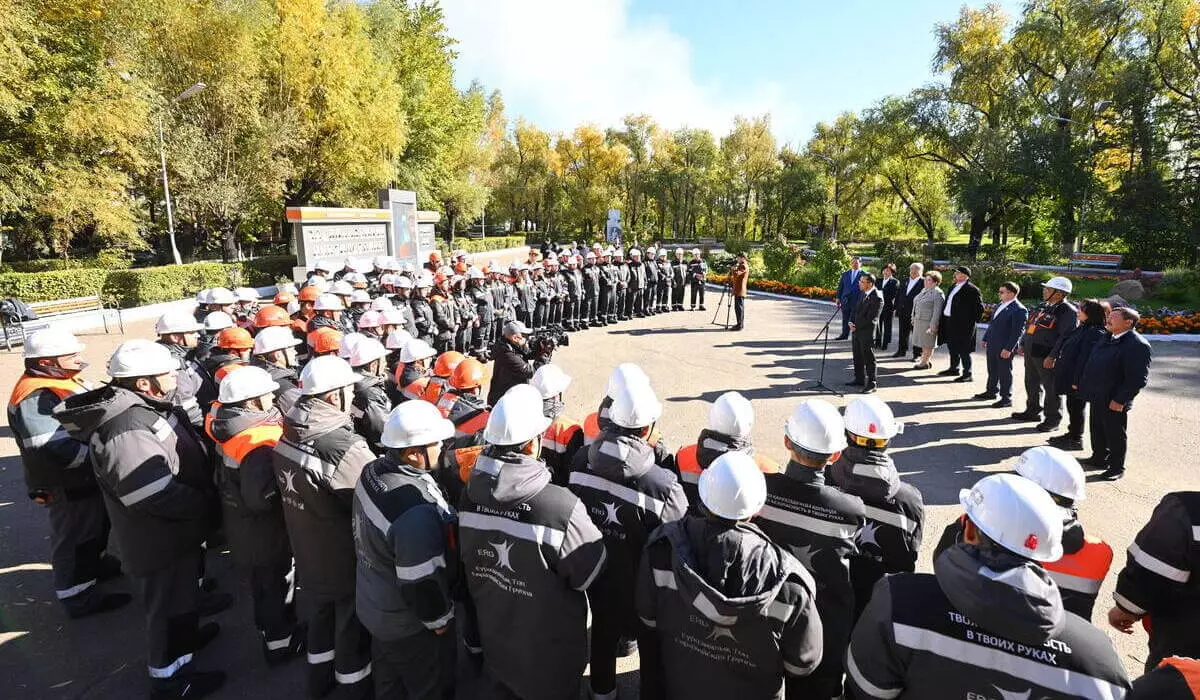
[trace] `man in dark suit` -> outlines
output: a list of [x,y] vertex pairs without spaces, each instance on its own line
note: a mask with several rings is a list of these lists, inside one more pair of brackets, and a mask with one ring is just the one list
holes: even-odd
[[[960,266],[955,269],[954,277],[955,283],[947,295],[941,322],[938,329],[939,338],[948,348],[950,356],[950,367],[938,374],[944,376],[957,376],[956,382],[969,382],[973,379],[971,354],[975,348],[977,324],[980,320],[982,311],[982,300],[980,290],[970,281],[971,271],[969,267]],[[962,367],[962,374],[958,377],[960,362]]]
[[[912,319],[913,301],[923,288],[923,282],[924,268],[922,263],[917,262],[910,265],[908,278],[899,285],[896,303],[896,313],[898,317],[898,349],[891,357],[903,357],[908,353],[911,335],[913,330]],[[915,360],[920,354],[918,349],[914,346],[912,350],[912,356]]]
[[875,345],[882,350],[887,350],[892,338],[892,322],[900,285],[895,276],[896,267],[893,263],[889,263],[882,269],[882,277],[879,281],[878,286],[883,296],[884,302],[879,328],[876,334]]
[[864,272],[859,275],[861,296],[855,309],[854,320],[850,325],[852,332],[852,345],[855,379],[847,384],[853,386],[863,386],[863,393],[872,393],[876,391],[877,377],[876,358],[874,352],[874,339],[883,307],[883,295],[876,287],[876,278],[872,274]]
[[1027,318],[1028,310],[1017,300],[1021,289],[1015,282],[1003,282],[998,291],[1000,303],[994,311],[983,339],[988,372],[985,390],[973,397],[983,400],[1000,399],[991,406],[995,408],[1011,407],[1012,403],[1013,361]]
[[1127,422],[1134,398],[1147,384],[1152,353],[1150,344],[1135,329],[1141,315],[1134,309],[1119,307],[1109,313],[1105,325],[1111,337],[1098,341],[1085,365],[1078,387],[1079,395],[1090,403],[1089,425],[1093,455],[1079,462],[1087,467],[1106,470],[1094,480],[1115,481],[1124,476],[1127,447]]
[[842,333],[835,340],[846,340],[850,334],[850,324],[854,316],[856,308],[861,296],[861,291],[858,283],[861,275],[861,259],[857,256],[851,257],[850,269],[842,273],[836,293],[838,307],[842,312]]

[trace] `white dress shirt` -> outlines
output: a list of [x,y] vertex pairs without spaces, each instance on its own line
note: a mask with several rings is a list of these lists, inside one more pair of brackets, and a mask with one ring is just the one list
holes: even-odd
[[921,276],[914,279],[910,278],[907,282],[905,293],[906,296],[910,294],[914,286],[914,285],[921,284],[922,280]]
[[943,316],[946,317],[951,317],[951,310],[953,299],[958,292],[967,282],[965,281],[955,285],[947,296],[944,307]]

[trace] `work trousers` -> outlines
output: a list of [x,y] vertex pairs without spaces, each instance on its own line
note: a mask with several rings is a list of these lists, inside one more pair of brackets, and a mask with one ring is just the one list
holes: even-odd
[[371,687],[371,641],[369,633],[361,624],[355,613],[355,597],[352,593],[347,596],[335,599],[325,598],[313,599],[309,610],[307,636],[309,676],[309,692],[312,697],[320,697],[329,692],[336,683],[344,689],[340,697],[369,698]]
[[618,322],[618,291],[614,288],[609,291],[605,304],[601,309],[601,316],[610,324]]
[[464,321],[462,325],[456,330],[454,343],[456,351],[463,353],[469,352],[473,343],[474,329],[473,325],[474,321]]
[[1091,413],[1089,424],[1092,453],[1094,458],[1103,462],[1110,470],[1124,471],[1127,448],[1127,427],[1128,415],[1127,410],[1117,411],[1109,410],[1108,401],[1092,401],[1090,408]]
[[453,350],[454,350],[455,334],[453,330],[449,332],[441,333],[435,337],[433,344],[439,354]]
[[457,636],[455,630],[455,625],[453,620],[441,635],[427,630],[398,640],[384,641],[376,638],[372,640],[372,675],[374,680],[375,700],[451,700],[455,694]]
[[639,697],[645,700],[654,700],[665,697],[665,689],[662,676],[662,663],[658,635],[639,624],[636,630],[623,629],[617,614],[607,614],[607,610],[599,609],[592,617],[590,643],[590,689],[596,694],[607,694],[616,689],[616,676],[617,654],[621,638],[636,637],[638,644],[640,687]]
[[705,284],[702,282],[694,282],[690,284],[691,291],[690,296],[690,306],[693,308],[698,307],[702,309],[704,308],[704,304]]
[[[507,317],[503,317],[497,314],[492,324],[491,333],[489,341],[502,337],[502,329],[504,325],[510,319]],[[490,343],[484,347],[490,347]]]
[[885,309],[881,314],[879,325],[876,332],[875,341],[876,346],[882,349],[886,350],[891,343],[892,333],[892,324],[894,313],[894,309]]
[[649,285],[642,291],[643,295],[643,313],[648,316],[657,312],[656,305],[657,283],[653,285]]
[[643,315],[642,305],[643,295],[643,290],[633,288],[629,288],[626,293],[625,312],[626,317],[630,318]]
[[539,300],[535,307],[533,315],[533,323],[532,327],[536,330],[544,328],[547,324],[548,312],[548,300]]
[[563,314],[565,302],[564,298],[553,298],[549,304],[549,308],[548,323],[552,326],[561,327],[563,323]]
[[[897,350],[902,353],[908,350],[913,329],[911,313],[900,313],[898,316]],[[916,348],[914,347],[913,357],[917,356]]]
[[667,285],[659,284],[657,288],[656,301],[656,306],[659,312],[667,312],[671,310],[670,301],[671,291],[671,287]]
[[1065,401],[1068,418],[1068,425],[1067,434],[1073,438],[1082,438],[1084,426],[1086,421],[1087,403],[1084,399],[1078,397],[1076,393],[1073,392],[1065,396]]
[[987,379],[985,388],[987,393],[996,394],[1002,399],[1011,400],[1013,379],[1013,366],[1014,354],[1005,359],[1000,356],[1001,349],[994,349],[989,346],[985,352],[987,368]]
[[744,325],[744,307],[745,297],[735,295],[733,298],[734,309],[736,322],[735,327],[740,330]]
[[132,577],[137,587],[145,609],[146,621],[148,670],[152,681],[167,681],[192,661],[196,648],[198,624],[197,601],[199,593],[197,582],[201,569],[202,551],[198,547],[167,566],[147,574]]
[[873,385],[877,383],[877,371],[876,358],[874,352],[873,336],[865,332],[861,333],[856,332],[851,335],[851,340],[854,368],[855,380],[868,385]]
[[1043,367],[1044,357],[1035,357],[1025,353],[1025,388],[1027,396],[1026,412],[1030,414],[1042,413],[1045,421],[1052,424],[1061,423],[1062,400],[1055,388],[1054,370]]
[[289,651],[297,646],[293,642],[292,636],[296,629],[296,617],[294,596],[295,570],[291,562],[278,564],[252,567],[249,571],[255,625],[262,639],[264,656],[268,661],[279,661],[287,658]]
[[588,295],[584,297],[580,316],[582,321],[588,325],[592,326],[597,325],[597,304],[598,300],[596,296]]
[[109,533],[109,522],[100,491],[77,495],[68,495],[57,489],[54,501],[47,506],[50,528],[51,562],[56,598],[69,610],[82,612],[87,609],[93,598],[100,595],[96,587],[101,573],[103,556]]
[[609,322],[608,315],[608,310],[612,300],[612,293],[610,289],[602,287],[599,294],[597,305],[597,320],[600,324]]
[[626,288],[618,288],[616,292],[615,307],[614,312],[619,320],[628,320],[629,315],[626,309],[626,302],[629,295]]
[[680,311],[684,310],[684,303],[685,287],[682,285],[672,286],[671,295],[672,310],[676,311]]

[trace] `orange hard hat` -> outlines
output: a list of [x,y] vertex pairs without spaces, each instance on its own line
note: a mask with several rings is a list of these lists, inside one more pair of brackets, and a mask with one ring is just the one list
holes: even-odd
[[484,365],[474,358],[465,358],[453,369],[450,379],[451,386],[456,389],[463,390],[476,388],[482,385],[484,378]]
[[254,327],[259,328],[263,328],[273,326],[286,326],[290,324],[291,320],[289,315],[286,310],[274,304],[261,307],[256,313],[253,320]]
[[468,268],[467,264],[465,260],[459,260],[455,265],[455,271],[461,274],[466,273]]
[[289,292],[279,292],[274,296],[273,303],[274,304],[281,307],[285,307],[289,303],[296,300],[295,295]]
[[437,263],[441,261],[441,256],[439,251],[432,251],[429,256],[429,262],[433,263]]
[[434,275],[433,281],[435,285],[440,285],[448,279],[446,275],[442,272],[438,272],[438,273]]
[[308,344],[314,353],[320,355],[339,351],[342,343],[343,333],[327,326],[322,326],[310,332],[307,337]]
[[315,302],[321,295],[320,289],[315,285],[309,285],[300,290],[298,297],[298,301],[303,302]]
[[244,350],[253,348],[253,340],[250,334],[246,329],[238,327],[229,327],[218,332],[216,346],[225,349]]
[[451,376],[455,368],[466,359],[465,355],[456,351],[447,351],[438,356],[434,364],[433,371],[434,375],[440,377],[447,378]]

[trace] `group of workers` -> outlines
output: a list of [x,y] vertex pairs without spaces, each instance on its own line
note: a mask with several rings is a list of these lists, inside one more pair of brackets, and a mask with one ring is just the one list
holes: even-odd
[[[719,396],[695,442],[671,451],[659,428],[664,410],[646,374],[633,363],[616,367],[597,409],[580,422],[564,414],[570,378],[543,349],[531,348],[523,318],[506,319],[491,350],[497,363],[485,398],[485,365],[434,336],[440,350],[393,315],[402,285],[371,278],[357,329],[320,345],[311,337],[344,322],[328,296],[338,282],[322,270],[297,291],[295,317],[227,290],[205,290],[200,311],[167,313],[156,323],[157,340],[128,339],[107,360],[108,384],[93,389],[79,381],[84,345],[61,329],[38,330],[25,343],[26,370],[10,398],[9,421],[21,451],[30,497],[48,509],[55,592],[71,618],[106,613],[133,599],[103,583],[123,573],[131,579],[145,613],[151,698],[200,698],[223,687],[223,672],[200,670],[197,655],[220,631],[216,622],[200,622],[233,603],[205,573],[206,548],[227,547],[248,585],[265,665],[273,667],[302,656],[310,697],[452,698],[464,653],[478,671],[470,697],[541,699],[617,698],[616,659],[638,650],[642,698],[1042,698],[1184,698],[1197,667],[1181,657],[1200,654],[1200,493],[1170,493],[1131,546],[1108,622],[1125,632],[1141,619],[1150,633],[1149,674],[1132,687],[1110,642],[1089,620],[1113,555],[1108,545],[1085,535],[1075,512],[1086,491],[1082,469],[1070,454],[1045,446],[1024,453],[1012,473],[988,476],[960,495],[964,514],[941,537],[932,575],[914,573],[925,526],[920,490],[902,481],[887,451],[903,427],[880,399],[860,396],[839,410],[816,398],[797,405],[782,430],[783,464],[755,449],[753,404],[735,391]],[[384,323],[361,324],[373,310]],[[106,552],[111,535],[121,559]]]

